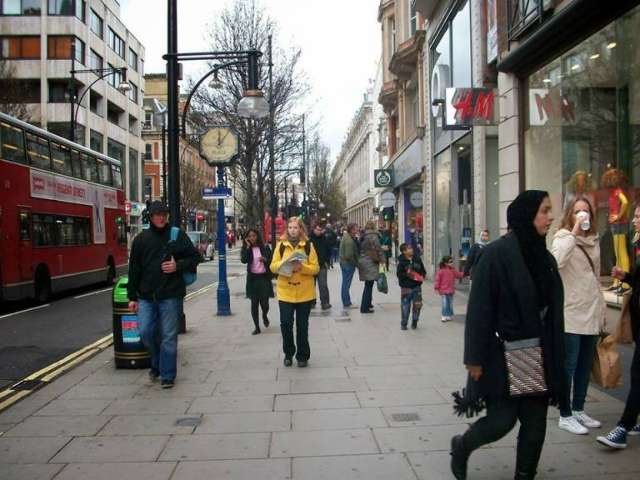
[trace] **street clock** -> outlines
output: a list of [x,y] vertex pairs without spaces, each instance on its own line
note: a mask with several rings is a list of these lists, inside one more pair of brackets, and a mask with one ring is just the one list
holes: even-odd
[[239,154],[239,141],[238,136],[232,128],[227,126],[217,126],[209,129],[206,133],[201,136],[200,143],[200,152],[210,166],[222,166],[231,164]]

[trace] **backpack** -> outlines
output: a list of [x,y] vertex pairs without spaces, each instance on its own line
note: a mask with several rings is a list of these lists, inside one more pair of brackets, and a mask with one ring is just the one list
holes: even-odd
[[[197,279],[197,272],[186,271],[181,274],[186,287],[194,283]],[[177,240],[180,230],[178,227],[171,227],[170,241],[174,242]]]

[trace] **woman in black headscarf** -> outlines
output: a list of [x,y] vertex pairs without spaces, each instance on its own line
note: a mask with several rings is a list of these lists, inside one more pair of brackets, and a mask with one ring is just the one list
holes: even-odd
[[[474,271],[474,280],[470,296],[466,321],[464,362],[469,373],[470,382],[480,401],[475,404],[486,403],[487,415],[476,422],[462,435],[452,438],[451,469],[457,480],[466,479],[467,462],[471,453],[481,446],[502,439],[513,427],[518,419],[521,424],[518,440],[515,480],[534,479],[546,433],[546,419],[549,404],[556,405],[565,401],[566,390],[563,369],[564,346],[563,341],[563,287],[554,258],[547,250],[545,239],[553,220],[549,195],[541,191],[525,191],[516,198],[507,211],[509,233],[487,247]],[[545,377],[548,389],[544,394],[522,397],[509,396],[508,377],[502,341],[513,341],[539,337],[542,348]]]

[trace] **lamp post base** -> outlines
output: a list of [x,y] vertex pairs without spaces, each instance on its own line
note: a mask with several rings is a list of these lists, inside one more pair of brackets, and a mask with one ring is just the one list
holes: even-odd
[[230,308],[230,292],[228,286],[219,286],[217,290],[217,316],[228,316],[232,315]]

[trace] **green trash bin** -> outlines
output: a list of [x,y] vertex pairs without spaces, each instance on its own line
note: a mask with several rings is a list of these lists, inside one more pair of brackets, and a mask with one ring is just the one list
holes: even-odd
[[113,289],[113,340],[115,364],[117,368],[150,368],[150,355],[142,343],[139,326],[138,317],[136,313],[129,310],[128,305],[129,301],[127,293],[128,277],[123,275],[116,283]]

